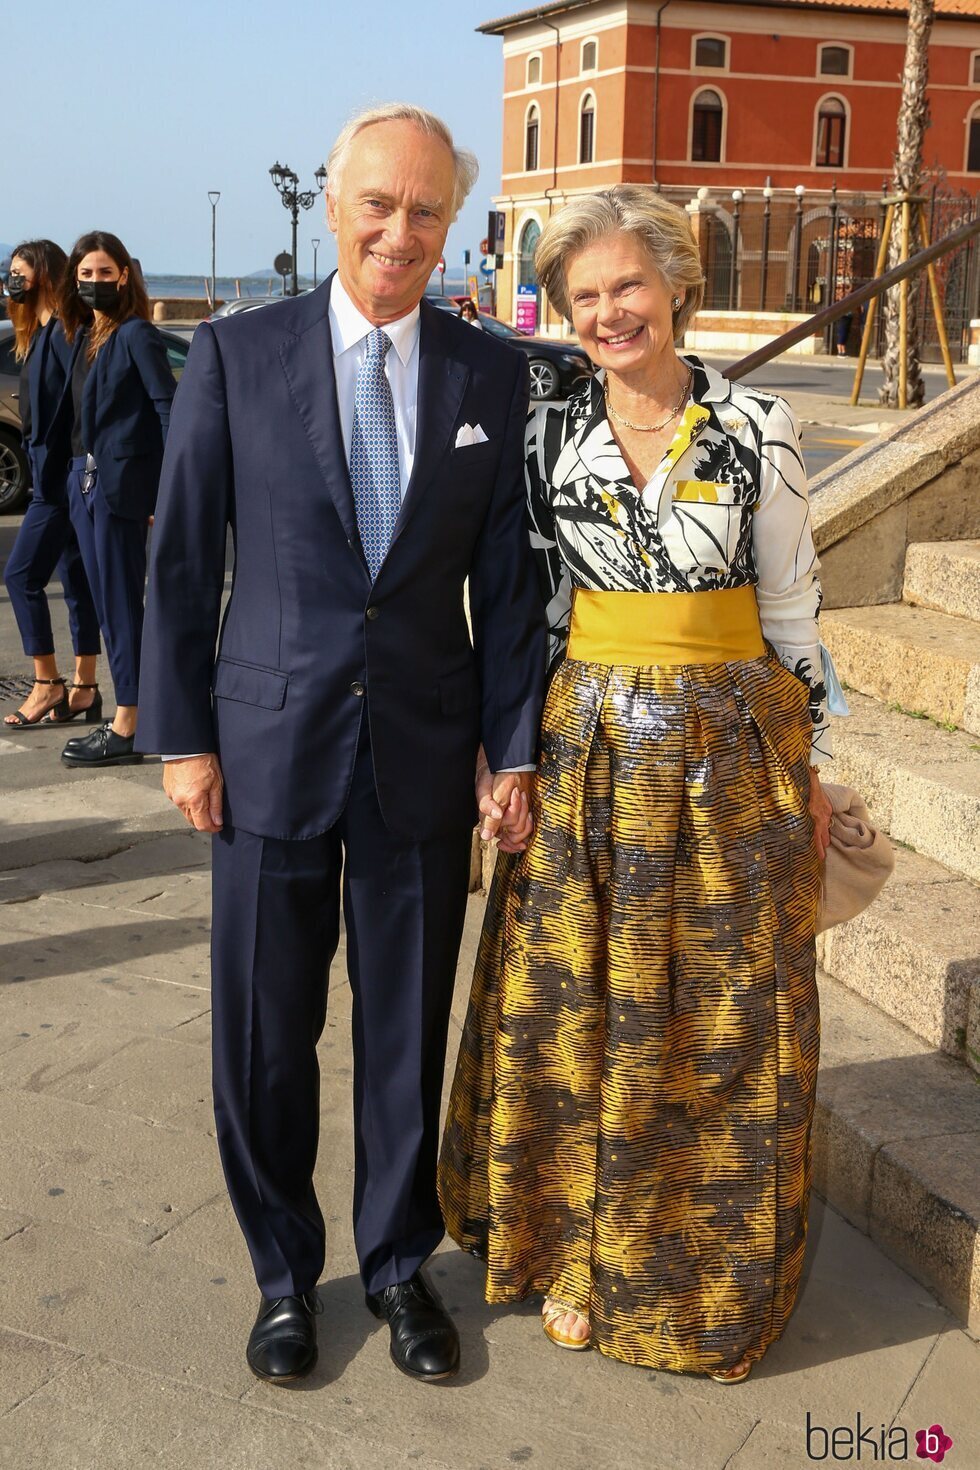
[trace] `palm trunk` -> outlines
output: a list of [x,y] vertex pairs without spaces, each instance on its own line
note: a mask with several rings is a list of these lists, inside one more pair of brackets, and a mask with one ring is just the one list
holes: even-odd
[[[898,139],[891,193],[914,195],[921,193],[923,138],[929,124],[927,90],[928,78],[928,45],[934,18],[935,0],[910,0],[902,96],[898,117]],[[887,292],[885,307],[886,349],[882,364],[884,381],[879,393],[879,402],[890,407],[898,407],[900,350],[899,319],[900,287]],[[921,374],[918,311],[918,277],[912,277],[909,283],[908,305],[907,392],[909,406],[920,406],[924,399],[924,382]],[[896,213],[889,254],[889,268],[898,264],[901,257],[901,208]],[[920,243],[914,209],[909,253],[914,254]]]

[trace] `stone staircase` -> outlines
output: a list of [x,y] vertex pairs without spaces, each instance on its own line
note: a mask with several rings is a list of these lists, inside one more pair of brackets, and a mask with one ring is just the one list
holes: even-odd
[[870,910],[820,938],[823,1051],[815,1142],[816,1187],[974,1328],[980,1330],[980,901],[980,541],[909,543],[906,552],[902,602],[823,611],[821,629],[847,690],[852,716],[835,722],[835,760],[825,774],[862,792],[878,823],[896,844],[897,864],[893,880]]

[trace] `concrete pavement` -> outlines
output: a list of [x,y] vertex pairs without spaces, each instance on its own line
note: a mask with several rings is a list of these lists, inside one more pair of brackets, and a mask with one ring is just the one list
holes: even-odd
[[[561,1354],[542,1337],[534,1305],[507,1311],[483,1304],[480,1266],[445,1244],[433,1262],[434,1280],[461,1324],[465,1369],[451,1386],[424,1388],[398,1375],[388,1360],[386,1333],[363,1307],[351,1239],[350,996],[340,958],[335,966],[323,1045],[322,1143],[317,1183],[330,1230],[318,1369],[295,1389],[271,1389],[250,1377],[242,1353],[257,1300],[246,1254],[223,1189],[208,1102],[208,840],[187,832],[159,794],[156,764],[90,777],[59,766],[60,731],[0,738],[0,779],[5,819],[0,830],[0,1134],[0,1271],[0,1463],[8,1470],[134,1470],[166,1462],[188,1470],[384,1470],[398,1466],[490,1470],[521,1464],[589,1470],[756,1470],[807,1465],[807,1413],[811,1453],[821,1450],[823,1429],[886,1435],[905,1428],[915,1461],[914,1431],[940,1422],[955,1442],[948,1463],[970,1465],[980,1457],[979,1347],[932,1297],[830,1209],[814,1201],[806,1282],[790,1328],[746,1385],[729,1389],[702,1379],[632,1369],[598,1356]],[[472,898],[460,968],[452,1044],[458,1036],[483,908]]]

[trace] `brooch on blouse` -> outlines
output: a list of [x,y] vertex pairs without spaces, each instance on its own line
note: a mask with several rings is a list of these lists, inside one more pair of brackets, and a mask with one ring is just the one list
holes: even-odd
[[737,432],[745,426],[746,420],[744,417],[735,417],[728,420],[724,423],[725,428],[733,432]]

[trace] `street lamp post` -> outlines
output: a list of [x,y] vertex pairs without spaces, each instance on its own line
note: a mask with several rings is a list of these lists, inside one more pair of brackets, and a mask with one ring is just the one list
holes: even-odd
[[208,196],[212,211],[211,254],[211,307],[212,313],[216,308],[216,209],[220,196],[220,191],[209,191]]
[[799,285],[799,279],[801,256],[804,200],[805,192],[805,186],[800,184],[795,187],[794,192],[796,196],[795,233],[793,256],[792,304],[791,309],[795,314],[800,308]]
[[315,290],[317,286],[317,254],[320,241],[317,237],[311,240],[313,251],[313,286]]
[[764,209],[761,254],[760,311],[765,312],[766,304],[769,258],[769,241],[771,222],[771,209],[773,190],[769,176],[763,189]]
[[297,244],[299,209],[310,209],[326,183],[326,169],[322,164],[315,172],[317,189],[309,191],[299,191],[299,177],[286,165],[282,165],[277,161],[269,171],[273,183],[280,195],[283,205],[291,212],[292,232],[292,286],[290,295],[298,295]]
[[744,198],[744,192],[740,189],[732,190],[733,211],[733,225],[728,310],[734,310],[738,300],[738,292],[737,287],[739,263],[739,235],[741,206]]

